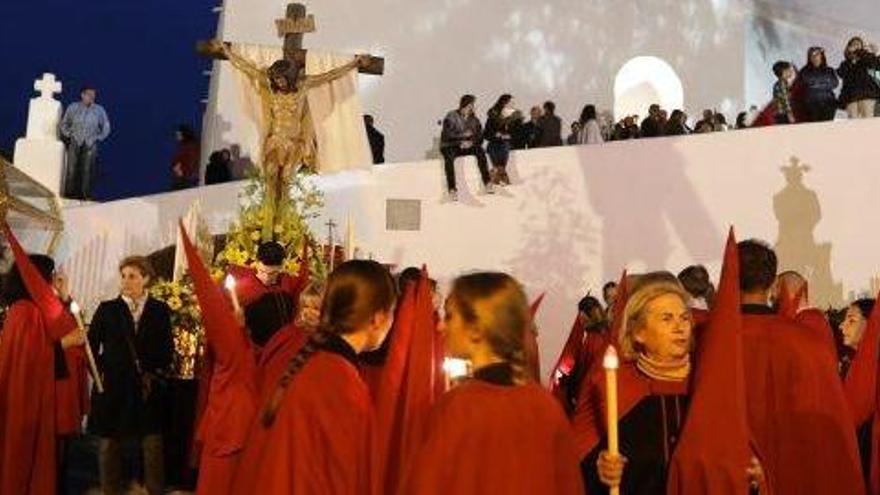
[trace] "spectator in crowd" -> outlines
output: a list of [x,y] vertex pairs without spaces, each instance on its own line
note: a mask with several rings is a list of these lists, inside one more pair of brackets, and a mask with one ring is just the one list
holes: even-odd
[[615,127],[613,133],[613,140],[618,141],[632,139],[638,139],[640,136],[640,131],[638,125],[636,124],[637,120],[637,116],[631,115],[623,118]]
[[189,125],[180,124],[175,132],[175,138],[178,144],[172,163],[172,179],[171,190],[180,190],[197,186],[199,181],[199,173],[200,147],[199,142],[193,129]]
[[715,112],[711,109],[707,109],[703,111],[703,118],[695,124],[694,129],[697,133],[701,132],[700,129],[705,129],[707,125],[709,128],[714,129],[715,116]]
[[570,125],[570,132],[566,139],[566,145],[577,145],[581,131],[581,125],[579,121],[573,121]]
[[517,126],[513,135],[512,148],[517,149],[535,148],[537,144],[539,129],[538,123],[543,115],[543,109],[539,106],[533,106],[530,111],[530,119],[529,121]]
[[648,138],[662,136],[664,133],[664,126],[662,110],[658,104],[652,104],[649,108],[647,117],[642,121],[640,131],[641,137]]
[[546,147],[561,146],[563,143],[561,135],[562,131],[562,121],[555,113],[556,107],[555,103],[551,101],[546,101],[543,106],[543,114],[538,122],[538,135],[536,147]]
[[600,144],[604,142],[602,131],[597,118],[596,107],[591,104],[587,104],[582,110],[579,121],[580,125],[580,130],[578,138],[578,144]]
[[677,277],[683,287],[692,297],[690,304],[691,308],[707,310],[713,306],[715,290],[710,279],[707,269],[702,265],[693,265],[686,268],[679,273]]
[[866,47],[862,39],[854,36],[848,43],[844,53],[845,59],[837,70],[838,74],[843,81],[840,97],[840,103],[846,110],[849,118],[869,118],[875,116],[875,109],[877,101],[880,96],[880,87],[870,71],[880,68],[880,62],[872,46]]
[[232,181],[232,175],[231,171],[232,161],[231,154],[228,149],[223,149],[212,153],[209,158],[209,162],[206,168],[205,181],[205,185],[220,184]]
[[494,185],[510,185],[510,180],[506,170],[511,149],[511,143],[515,129],[522,115],[515,108],[513,96],[509,94],[502,94],[487,114],[485,136],[488,142],[487,147],[487,153],[492,164],[491,177]]
[[120,264],[121,288],[119,297],[101,303],[94,314],[89,331],[89,340],[104,379],[104,394],[92,394],[93,407],[89,425],[99,437],[99,471],[103,494],[121,494],[127,485],[123,478],[123,447],[134,441],[142,454],[143,478],[147,492],[151,495],[161,495],[164,489],[163,440],[161,435],[167,397],[167,374],[171,365],[174,350],[171,323],[171,311],[166,304],[151,297],[147,289],[154,273],[145,257],[133,256],[124,259]]
[[374,117],[371,115],[364,115],[365,126],[374,164],[381,164],[385,163],[384,151],[385,149],[385,136],[374,126]]
[[800,71],[799,80],[804,90],[803,97],[804,108],[807,120],[811,122],[829,121],[833,120],[837,109],[837,99],[834,92],[840,82],[834,69],[828,67],[824,49],[820,47],[813,47],[808,50],[807,63]]
[[603,300],[605,304],[606,313],[610,316],[617,294],[618,286],[616,282],[610,281],[603,286],[602,290],[602,294]]
[[109,137],[111,130],[110,121],[104,108],[96,102],[96,89],[86,85],[80,92],[80,101],[72,104],[67,108],[60,124],[60,132],[67,144],[67,157],[63,188],[65,198],[87,200],[92,200],[92,188],[95,175],[99,144]]
[[682,110],[676,109],[672,113],[668,121],[665,134],[669,136],[677,136],[690,134],[691,131],[687,124],[687,115]]
[[694,129],[694,133],[696,134],[711,133],[715,130],[713,122],[705,120],[701,120],[697,122],[697,123]]
[[483,136],[482,124],[475,114],[476,97],[472,95],[465,95],[461,97],[458,109],[450,111],[444,119],[441,136],[441,152],[444,158],[444,167],[449,197],[452,201],[458,201],[458,196],[454,163],[457,157],[471,155],[475,156],[483,184],[487,193],[493,194],[494,190],[488,168],[488,160],[482,146]]
[[727,131],[729,128],[726,118],[721,112],[715,114],[714,119],[714,132],[720,132]]
[[775,111],[775,124],[790,124],[796,122],[795,116],[792,104],[791,89],[796,76],[795,70],[790,62],[782,61],[777,61],[773,67],[773,72],[777,79],[773,87],[773,96]]
[[739,130],[742,129],[748,128],[747,122],[748,114],[747,112],[740,112],[737,116],[735,125],[735,129]]

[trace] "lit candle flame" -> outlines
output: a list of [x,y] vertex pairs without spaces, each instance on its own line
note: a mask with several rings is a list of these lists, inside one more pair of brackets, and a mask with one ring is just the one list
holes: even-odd
[[228,274],[225,279],[224,285],[227,290],[231,291],[231,292],[235,290],[236,285],[236,281],[234,276],[230,274]]
[[445,358],[442,367],[447,376],[452,380],[464,377],[468,375],[469,365],[470,363],[466,360],[454,358]]
[[70,310],[73,314],[77,315],[81,313],[81,309],[77,302],[73,301],[70,305]]
[[609,346],[605,353],[603,360],[603,368],[607,370],[615,370],[619,368],[619,358],[617,352],[613,346]]

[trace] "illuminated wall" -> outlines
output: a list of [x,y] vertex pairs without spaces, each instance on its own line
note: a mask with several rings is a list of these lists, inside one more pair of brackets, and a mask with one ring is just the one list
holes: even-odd
[[[318,32],[306,37],[306,46],[350,52],[368,51],[388,57],[385,77],[362,77],[365,110],[376,115],[377,125],[387,134],[388,160],[401,161],[424,157],[434,144],[438,120],[456,104],[460,95],[470,91],[479,97],[479,111],[482,116],[501,92],[512,92],[523,110],[550,98],[556,101],[560,114],[566,122],[575,119],[585,103],[595,103],[600,111],[614,109],[614,81],[620,69],[635,56],[652,56],[664,60],[682,82],[685,108],[693,115],[710,106],[732,115],[743,105],[745,0],[559,1],[415,0],[325,0],[305,3],[316,16]],[[220,36],[230,41],[279,44],[272,20],[283,15],[285,0],[227,0]],[[211,106],[205,124],[206,134],[213,135],[207,149],[236,141],[236,99],[226,67],[215,77]]]

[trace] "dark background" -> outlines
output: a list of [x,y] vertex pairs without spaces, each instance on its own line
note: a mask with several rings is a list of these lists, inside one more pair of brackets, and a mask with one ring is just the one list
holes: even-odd
[[214,37],[218,16],[210,10],[219,4],[217,0],[0,0],[0,149],[7,158],[11,157],[15,140],[25,134],[29,98],[34,95],[33,82],[44,72],[53,72],[62,81],[64,92],[58,97],[65,106],[79,99],[79,89],[86,84],[97,87],[98,102],[106,108],[111,121],[112,133],[101,149],[100,170],[95,189],[96,199],[107,200],[167,191],[170,179],[170,160],[174,150],[173,131],[178,124],[189,124],[199,131],[204,107],[200,100],[207,98],[209,78],[202,74],[211,64],[195,54],[195,41]]

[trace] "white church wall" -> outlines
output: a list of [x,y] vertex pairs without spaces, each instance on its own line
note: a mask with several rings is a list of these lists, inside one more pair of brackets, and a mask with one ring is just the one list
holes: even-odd
[[[758,237],[779,244],[783,268],[796,268],[811,276],[816,303],[840,302],[868,288],[880,265],[880,239],[871,229],[880,179],[880,149],[869,145],[880,132],[880,120],[781,127],[675,138],[664,138],[591,146],[554,148],[514,153],[510,172],[516,184],[495,196],[476,195],[478,176],[472,158],[459,160],[461,203],[444,202],[442,168],[439,160],[375,167],[370,171],[316,178],[326,197],[325,216],[314,221],[313,233],[323,239],[327,218],[333,218],[342,228],[349,213],[354,218],[356,239],[361,252],[402,267],[427,263],[433,276],[444,282],[468,270],[506,270],[521,279],[532,298],[545,290],[548,295],[539,317],[543,369],[551,366],[569,330],[577,300],[590,288],[595,294],[604,281],[617,278],[624,266],[633,271],[662,268],[677,270],[692,262],[705,263],[716,275],[726,228],[733,223],[740,238]],[[125,254],[147,253],[172,243],[174,223],[198,197],[212,232],[222,232],[237,213],[233,198],[242,184],[228,184],[65,210],[66,232],[57,257],[73,280],[76,293],[90,306],[114,294],[117,282],[116,263]],[[390,199],[420,200],[420,231],[393,231],[386,229],[386,201]],[[811,168],[801,179],[782,170],[794,158]],[[773,210],[775,195],[779,195],[778,213]]]
[[[613,85],[617,74],[627,61],[639,56],[655,56],[669,63],[683,83],[685,109],[695,116],[705,107],[725,111],[732,117],[743,104],[744,26],[746,0],[574,1],[535,2],[526,0],[496,1],[457,0],[440,2],[423,0],[325,0],[305,3],[317,19],[317,32],[305,36],[305,46],[347,52],[369,52],[387,57],[384,77],[361,76],[364,110],[375,115],[378,127],[386,133],[388,161],[408,161],[426,156],[438,131],[437,123],[464,92],[477,94],[480,117],[503,91],[513,93],[522,111],[552,98],[566,123],[576,119],[584,103],[595,103],[599,110],[614,108]],[[227,0],[218,36],[233,42],[279,44],[273,20],[284,15],[286,0]],[[239,120],[239,103],[228,64],[218,64],[205,124],[205,152],[253,137],[253,130]]]

